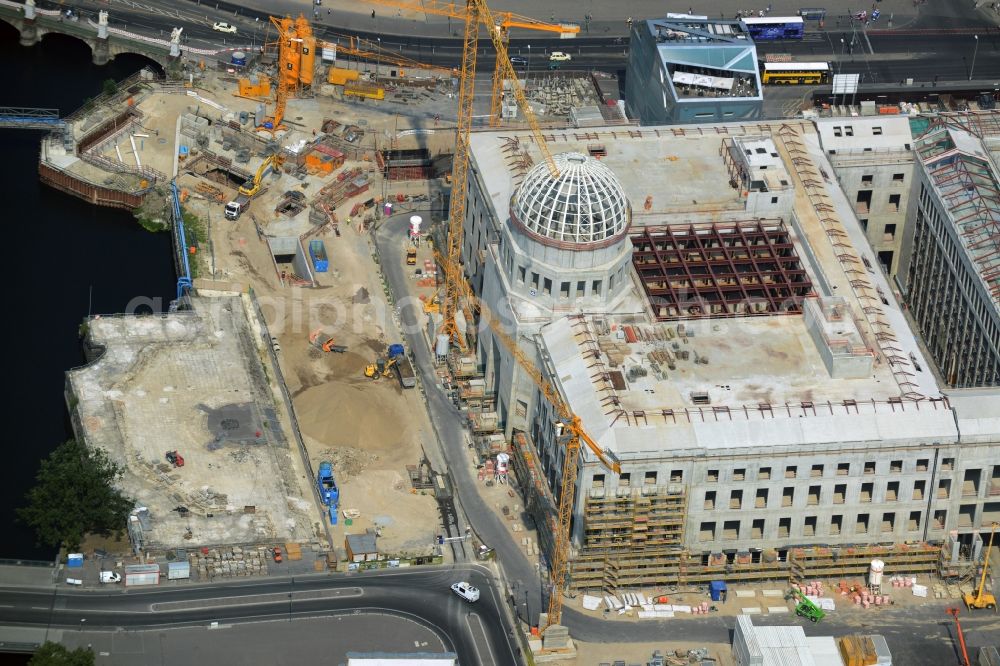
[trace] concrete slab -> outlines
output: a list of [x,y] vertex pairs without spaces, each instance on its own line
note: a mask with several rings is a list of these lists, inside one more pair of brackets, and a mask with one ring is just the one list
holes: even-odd
[[[93,351],[103,347],[103,354],[92,363],[68,373],[68,393],[77,403],[75,425],[78,436],[92,446],[103,448],[126,468],[121,488],[150,510],[150,529],[143,532],[147,547],[177,548],[212,544],[310,540],[313,536],[312,522],[317,519],[307,488],[298,486],[301,466],[297,452],[290,448],[276,413],[272,393],[241,297],[195,298],[196,311],[149,317],[99,317],[89,321],[87,340]],[[176,450],[186,459],[184,467],[174,468],[165,461],[165,452]]]

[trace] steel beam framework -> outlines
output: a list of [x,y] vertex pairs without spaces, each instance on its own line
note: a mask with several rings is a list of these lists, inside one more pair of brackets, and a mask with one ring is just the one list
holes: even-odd
[[782,221],[750,221],[731,224],[710,224],[647,228],[631,236],[634,248],[632,261],[658,320],[666,321],[707,315],[729,317],[801,312],[803,299],[812,292],[812,284],[796,253],[789,232]]

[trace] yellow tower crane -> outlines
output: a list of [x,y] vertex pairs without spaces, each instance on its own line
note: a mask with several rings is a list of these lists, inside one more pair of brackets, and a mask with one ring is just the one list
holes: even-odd
[[[457,327],[456,314],[462,300],[482,313],[482,303],[473,295],[460,266],[470,152],[469,140],[472,122],[472,109],[479,24],[485,24],[497,53],[496,76],[511,82],[512,91],[552,176],[558,178],[559,172],[534,113],[528,103],[508,56],[506,33],[489,9],[485,0],[466,0],[462,65],[459,83],[459,104],[446,256],[440,259],[445,275],[445,296],[442,300],[443,331],[464,347],[464,340]],[[581,441],[593,452],[601,463],[616,474],[620,473],[620,468],[583,429],[580,418],[573,413],[567,403],[503,328],[498,317],[489,315],[489,324],[493,332],[539,389],[561,420],[557,426],[557,435],[566,447],[558,500],[558,525],[552,557],[552,589],[549,602],[546,626],[560,623],[571,541],[570,525],[573,514]]]
[[475,75],[480,23],[485,24],[497,53],[495,75],[510,81],[515,98],[533,134],[535,141],[553,176],[558,177],[559,171],[548,148],[536,116],[530,106],[509,59],[503,30],[499,27],[484,0],[466,0],[465,23],[462,60],[459,76],[459,91],[455,149],[453,161],[452,189],[450,200],[447,252],[440,260],[445,274],[445,294],[440,304],[443,320],[442,331],[463,349],[466,347],[464,337],[458,329],[456,317],[462,296],[466,293],[464,286],[465,280],[461,266],[461,252],[467,193],[470,152],[469,143],[473,117],[473,104],[475,88]]
[[288,72],[293,70],[293,59],[297,41],[295,30],[295,22],[289,17],[280,18],[270,17],[271,22],[278,31],[278,70],[276,78],[276,86],[274,110],[272,115],[267,117],[256,128],[270,131],[272,135],[285,128],[282,124],[285,112],[289,90]]
[[[509,41],[509,32],[512,28],[555,33],[565,38],[575,37],[580,31],[579,25],[548,23],[509,12],[491,12],[487,9],[488,20],[481,11],[477,11],[477,20],[498,31],[505,48]],[[468,25],[468,16],[471,10],[470,3],[460,4],[435,0],[367,0],[371,4],[376,4],[403,10],[448,17],[462,21]],[[498,48],[493,78],[490,122],[491,126],[498,126],[500,122],[504,78],[501,74],[501,60],[508,61],[506,53],[502,56]]]

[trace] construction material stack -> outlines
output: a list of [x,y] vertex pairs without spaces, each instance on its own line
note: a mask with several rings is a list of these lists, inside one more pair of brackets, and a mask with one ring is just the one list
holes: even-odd
[[850,635],[838,638],[838,646],[845,666],[892,666],[891,656],[884,638],[878,635],[865,636],[857,635]]

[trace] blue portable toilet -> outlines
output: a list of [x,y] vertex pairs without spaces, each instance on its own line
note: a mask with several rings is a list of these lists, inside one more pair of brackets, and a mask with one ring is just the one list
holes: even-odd
[[337,507],[338,506],[334,505],[330,507],[328,512],[329,514],[330,525],[336,525],[338,521],[337,514]]
[[84,555],[81,553],[69,553],[67,560],[67,568],[82,568],[84,561]]
[[712,601],[724,601],[727,591],[727,586],[725,581],[711,581],[709,585],[710,596]]

